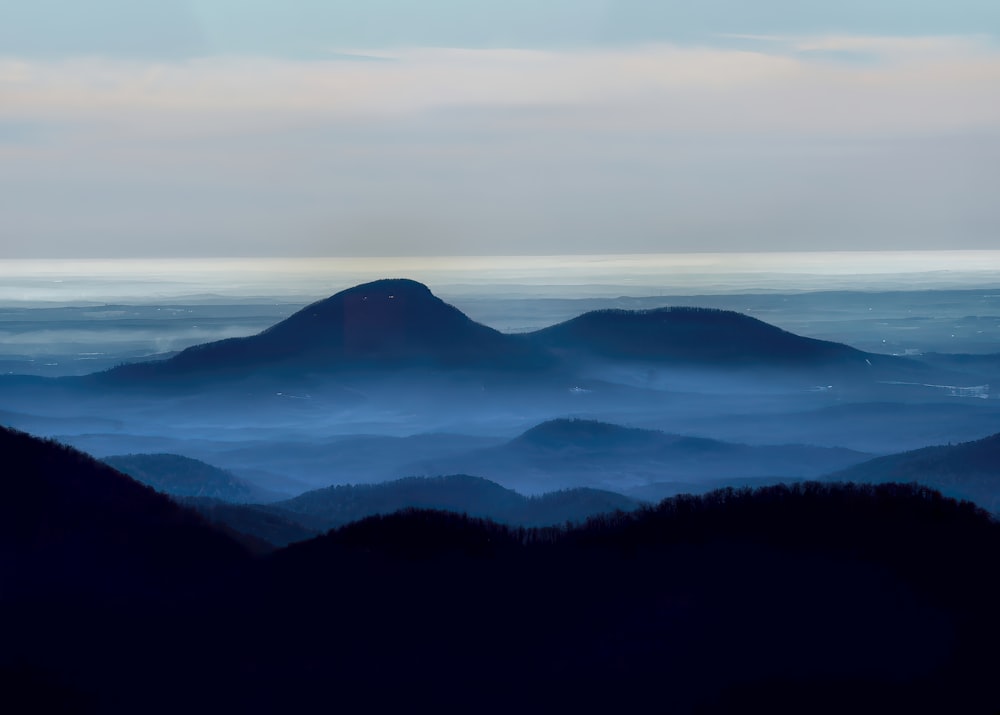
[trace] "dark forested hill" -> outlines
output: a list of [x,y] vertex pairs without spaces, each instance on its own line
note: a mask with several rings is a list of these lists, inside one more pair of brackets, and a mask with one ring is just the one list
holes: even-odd
[[971,500],[992,512],[1000,514],[1000,433],[980,440],[953,445],[929,447],[873,459],[829,475],[827,479],[837,481],[866,482],[915,482],[930,486],[952,496]]
[[[958,504],[929,490],[900,485],[860,486],[807,484],[670,499],[655,507],[593,520],[581,529],[525,531],[443,512],[414,511],[370,518],[274,554],[268,565],[275,603],[299,604],[301,592],[319,609],[337,595],[346,613],[379,613],[377,630],[392,632],[392,649],[350,647],[350,655],[316,650],[302,659],[323,658],[330,673],[404,673],[395,690],[368,695],[378,707],[401,705],[414,694],[454,711],[474,701],[497,713],[524,706],[534,713],[557,703],[561,709],[640,709],[652,702],[669,702],[668,712],[990,712],[1000,701],[991,683],[1000,659],[992,642],[1000,633],[994,599],[1000,596],[1000,579],[987,565],[1000,547],[1000,526],[969,504]],[[307,607],[280,625],[283,630],[309,629],[311,637],[361,645],[375,637],[372,620],[332,620],[320,632]],[[344,593],[344,570],[316,571],[316,563],[348,565],[369,584],[361,593]],[[302,692],[306,678],[290,663],[281,673],[286,692]],[[522,705],[524,692],[534,693],[533,705]]]
[[72,448],[0,426],[3,497],[0,501],[0,547],[3,551],[3,590],[28,593],[57,589],[119,595],[226,567],[243,559],[243,548],[208,525],[203,519],[150,488]]

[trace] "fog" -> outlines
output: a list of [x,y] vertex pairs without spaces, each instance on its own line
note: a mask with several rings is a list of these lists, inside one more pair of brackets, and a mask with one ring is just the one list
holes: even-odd
[[[135,286],[116,263],[105,270],[103,295],[92,281],[88,304],[69,304],[56,293],[6,301],[0,319],[0,423],[63,441],[96,456],[166,453],[190,457],[230,472],[258,493],[282,499],[329,486],[456,474],[480,476],[529,496],[587,486],[649,500],[682,491],[819,478],[877,456],[931,445],[964,442],[1000,432],[1000,404],[993,389],[1000,372],[995,346],[1000,335],[1000,293],[981,285],[932,290],[805,290],[800,273],[797,290],[767,291],[751,281],[752,292],[709,292],[723,278],[691,283],[687,294],[622,286],[623,268],[615,263],[602,275],[590,261],[578,260],[576,270],[602,280],[594,285],[523,283],[538,267],[530,261],[503,263],[478,286],[452,268],[450,287],[430,289],[473,320],[500,330],[503,344],[516,348],[508,362],[456,363],[480,333],[443,335],[434,355],[410,352],[409,342],[449,320],[430,293],[396,297],[416,301],[417,337],[392,337],[401,326],[392,319],[365,339],[388,340],[374,361],[349,362],[305,346],[293,357],[255,359],[262,347],[248,344],[214,367],[179,373],[167,359],[193,345],[260,333],[300,311],[311,299],[305,295],[253,295],[264,286],[263,273],[249,276],[243,288],[230,281],[227,294],[183,293],[207,287],[185,276],[178,295],[163,301],[161,280],[131,302],[101,302]],[[643,355],[654,333],[639,333],[631,358],[594,332],[563,343],[540,330],[598,309],[648,310],[677,305],[736,311],[804,337],[837,342],[866,352],[793,338],[789,346],[768,348],[756,322],[711,325],[715,312],[691,314],[707,322],[693,349],[717,344],[695,360]],[[283,339],[321,341],[325,331],[346,330],[322,322]],[[123,374],[115,365],[156,360],[166,369]],[[46,267],[71,283],[91,280]],[[801,342],[820,357],[796,357]],[[296,285],[300,291],[317,288],[310,279]],[[280,270],[307,270],[292,262]],[[329,320],[345,319],[338,307]]]
[[[584,485],[626,491],[659,482],[817,476],[817,455],[802,451],[779,471],[772,456],[741,453],[737,460],[718,457],[732,445],[707,446],[680,466],[666,455],[632,454],[625,445],[610,444],[608,453],[616,458],[613,468],[595,456],[586,436],[565,435],[538,458],[504,452],[521,434],[550,419],[575,418],[749,446],[805,445],[858,451],[857,462],[869,456],[982,437],[1000,431],[1000,404],[990,392],[958,396],[936,385],[864,382],[843,374],[744,369],[738,371],[594,363],[583,368],[525,375],[399,370],[383,374],[344,374],[333,377],[250,379],[229,383],[176,387],[99,386],[7,376],[2,383],[3,423],[62,440],[100,457],[127,453],[168,452],[192,457],[228,469],[263,488],[290,495],[327,485],[379,481],[415,475],[471,473],[531,494]],[[983,375],[965,374],[963,385],[982,384]],[[123,356],[111,342],[105,346],[111,361]],[[580,467],[585,464],[602,465],[606,473]],[[833,460],[829,472],[851,462]]]

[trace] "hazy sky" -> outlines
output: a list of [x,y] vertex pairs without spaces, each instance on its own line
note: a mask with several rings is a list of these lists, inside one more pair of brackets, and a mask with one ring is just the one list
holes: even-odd
[[1000,248],[1000,3],[995,0],[699,0],[509,0],[500,3],[465,0],[0,0],[0,257],[529,254],[614,252]]

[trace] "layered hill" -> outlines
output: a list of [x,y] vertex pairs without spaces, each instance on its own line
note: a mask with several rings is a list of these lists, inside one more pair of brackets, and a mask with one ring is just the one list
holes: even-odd
[[243,503],[273,501],[275,496],[238,477],[232,473],[199,460],[175,454],[158,453],[154,454],[138,454],[114,455],[102,458],[103,462],[138,481],[170,496],[193,497],[204,497],[228,502]]
[[579,522],[596,514],[637,508],[638,502],[615,493],[593,489],[575,489],[548,493],[533,497],[527,497],[488,480],[466,475],[452,475],[429,478],[413,477],[377,484],[345,485],[307,492],[292,499],[276,503],[273,508],[293,513],[304,524],[323,531],[375,514],[387,514],[406,508],[429,508],[456,512],[521,526],[538,526],[563,524],[569,521]]
[[225,505],[216,500],[184,499],[186,503],[212,521],[280,546],[371,516],[416,508],[442,510],[521,527],[538,527],[580,523],[598,514],[634,510],[640,502],[623,495],[603,490],[584,488],[562,490],[529,497],[485,479],[466,475],[450,475],[438,477],[412,477],[371,484],[340,485],[306,492],[292,499],[264,505]]
[[827,480],[868,483],[891,482],[915,482],[935,488],[951,496],[972,500],[995,514],[1000,514],[1000,433],[979,440],[952,445],[934,446],[876,458],[829,475]]
[[752,478],[808,478],[863,461],[871,455],[842,448],[798,445],[754,446],[628,427],[586,419],[556,419],[539,424],[507,443],[437,460],[425,460],[410,467],[420,474],[472,473],[515,487],[537,491],[586,486],[622,491],[662,482],[692,482],[707,481],[718,487],[719,481]]

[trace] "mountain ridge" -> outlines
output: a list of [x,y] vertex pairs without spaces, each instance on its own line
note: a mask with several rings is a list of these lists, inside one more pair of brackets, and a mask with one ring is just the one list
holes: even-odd
[[165,360],[122,365],[95,376],[103,382],[189,375],[248,375],[265,368],[282,374],[327,373],[342,370],[366,371],[407,368],[539,371],[592,359],[645,361],[667,365],[699,365],[704,367],[847,368],[855,372],[871,372],[873,368],[914,369],[918,363],[864,352],[843,344],[803,337],[743,314],[721,309],[675,306],[636,310],[613,309],[588,312],[561,323],[528,333],[506,334],[477,322],[433,294],[425,284],[398,277],[359,284],[316,302],[254,335],[194,345]]

